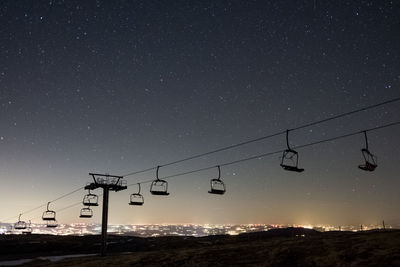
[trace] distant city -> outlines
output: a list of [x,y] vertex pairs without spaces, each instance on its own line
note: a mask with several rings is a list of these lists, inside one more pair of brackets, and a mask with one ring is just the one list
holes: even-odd
[[[194,224],[176,224],[172,225],[164,224],[159,224],[155,225],[109,225],[108,230],[109,234],[144,237],[171,236],[191,236],[198,237],[212,235],[236,235],[244,233],[266,231],[277,228],[296,227],[301,227],[318,231],[363,231],[383,228],[383,224],[379,225],[354,225],[342,226],[320,225],[289,225],[267,224],[253,224],[225,225],[205,224],[200,225]],[[86,224],[82,223],[68,224],[61,224],[54,228],[47,228],[45,224],[36,224],[32,223],[27,229],[19,230],[14,229],[12,224],[4,223],[0,223],[0,234],[39,234],[62,235],[99,235],[101,231],[101,224]],[[391,230],[392,226],[387,225],[386,228]]]

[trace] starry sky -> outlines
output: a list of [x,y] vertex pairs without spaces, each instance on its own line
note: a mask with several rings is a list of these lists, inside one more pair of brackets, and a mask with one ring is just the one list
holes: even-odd
[[[400,36],[398,32],[400,21],[400,3],[396,1],[207,1],[48,1],[6,0],[0,4],[0,147],[0,220],[48,202],[89,182],[88,171],[122,175],[297,126],[400,96]],[[360,150],[364,145],[363,135],[359,135],[299,150],[301,167],[305,168],[304,174],[286,172],[280,168],[278,155],[224,167],[221,175],[228,189],[224,196],[208,195],[209,180],[217,175],[216,169],[174,178],[169,183],[171,195],[167,198],[150,195],[148,185],[141,186],[146,204],[142,207],[128,206],[129,195],[137,190],[133,187],[110,195],[109,222],[122,224],[151,223],[318,223],[342,224],[379,223],[383,218],[388,224],[400,226],[398,165],[400,156],[399,136],[400,126],[369,132],[370,150],[380,158],[376,172],[369,173],[356,169],[362,160]],[[299,145],[400,120],[400,102],[381,107],[291,133],[291,144]],[[160,177],[222,163],[285,148],[284,135],[160,169]],[[59,222],[85,222],[78,217],[80,205],[57,214]],[[83,190],[50,205],[55,211],[78,201],[85,195]],[[154,170],[126,178],[131,183],[155,178]],[[20,218],[40,222],[41,209]],[[94,209],[95,216],[86,222],[100,222],[101,207]]]

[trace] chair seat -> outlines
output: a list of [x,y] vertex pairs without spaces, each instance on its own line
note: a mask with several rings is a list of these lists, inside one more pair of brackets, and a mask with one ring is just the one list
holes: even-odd
[[144,204],[143,202],[130,202],[129,205],[136,205],[140,206]]
[[216,194],[223,195],[225,192],[225,190],[213,189],[212,189],[209,191],[207,192],[211,194]]
[[151,191],[151,194],[156,195],[161,195],[165,196],[169,195],[169,193],[164,191]]
[[295,166],[292,166],[281,164],[281,166],[284,170],[298,172],[303,172],[304,170],[303,168],[299,168]]
[[368,161],[365,165],[360,165],[358,166],[361,170],[368,171],[372,172],[373,171],[376,169],[377,165],[369,163]]

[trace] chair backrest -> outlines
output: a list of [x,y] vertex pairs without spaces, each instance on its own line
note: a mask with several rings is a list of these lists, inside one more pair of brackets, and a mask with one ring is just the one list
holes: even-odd
[[48,210],[44,212],[42,216],[42,219],[45,220],[55,220],[56,215],[55,211]]
[[14,224],[14,228],[18,230],[25,229],[26,229],[26,223],[23,221],[18,221],[18,222]]
[[93,216],[93,212],[92,209],[88,208],[82,208],[80,213],[80,217],[91,217]]
[[58,224],[56,220],[49,220],[46,225],[46,227],[50,228],[54,228],[58,226]]
[[151,191],[167,191],[168,187],[168,185],[167,181],[159,179],[155,180],[154,180],[151,185]]
[[219,179],[211,179],[211,189],[224,190],[225,192],[225,185],[223,181]]
[[88,206],[98,206],[98,196],[94,194],[90,193],[86,195],[85,194],[83,201],[83,205]]

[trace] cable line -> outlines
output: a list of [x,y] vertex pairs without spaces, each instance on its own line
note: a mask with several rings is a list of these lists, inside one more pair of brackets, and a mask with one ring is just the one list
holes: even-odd
[[[227,146],[203,153],[198,154],[157,166],[133,172],[123,175],[123,177],[130,176],[138,174],[157,169],[157,167],[163,167],[172,165],[194,159],[231,149],[252,143],[267,139],[287,133],[287,131],[294,131],[340,118],[364,111],[400,101],[400,97],[392,99],[347,112],[327,118],[319,120],[295,127],[284,131],[280,131],[272,134],[253,139]],[[293,148],[300,148],[325,142],[331,141],[342,138],[369,131],[371,131],[399,124],[400,122],[397,122],[369,129],[364,131],[353,133],[316,142],[300,146],[296,146]],[[219,166],[225,166],[241,162],[263,157],[283,152],[285,150],[280,150],[246,158],[222,164]],[[183,175],[208,170],[217,166],[212,166],[170,176],[169,176],[163,178],[170,178]],[[80,187],[49,202],[55,202],[76,192],[77,192],[85,187]],[[39,206],[23,212],[21,214],[26,214],[46,206],[46,203]],[[18,217],[17,215],[0,221],[6,221],[10,219]],[[142,183],[148,183],[154,181],[152,180],[141,182]],[[136,183],[130,185],[136,185]]]
[[[55,211],[58,213],[62,211],[72,207],[77,206],[77,205],[82,203],[82,201],[80,201],[78,202],[73,204],[66,207],[62,208],[58,210]],[[35,217],[30,219],[32,221],[37,219],[41,219],[42,217],[40,216]]]
[[[395,122],[379,126],[367,129],[346,134],[317,141],[292,147],[295,149],[303,148],[337,140],[360,134],[364,134],[364,132],[368,132],[377,130],[394,126],[400,124],[400,121]],[[237,160],[219,164],[220,167],[232,165],[243,162],[251,160],[258,159],[276,154],[279,154],[285,151],[285,149],[277,150],[278,151],[269,152],[253,156],[244,158]],[[193,170],[175,174],[166,176],[160,178],[166,179],[204,171],[215,168],[217,167],[214,165],[212,166],[206,167]],[[152,182],[154,180],[145,180],[147,181],[142,181],[135,183],[129,184],[128,187],[133,185],[137,185],[138,183],[143,184]]]
[[290,129],[289,130],[291,131],[309,127],[315,125],[333,120],[346,116],[354,114],[360,112],[375,108],[381,106],[399,101],[400,101],[400,97],[392,99],[362,108],[351,111],[341,114],[328,118],[321,120],[313,122],[303,125]]
[[73,194],[74,193],[79,191],[83,189],[85,187],[82,187],[78,188],[74,190],[59,197],[49,202],[54,202],[68,196]]
[[[239,163],[256,159],[260,159],[269,156],[282,153],[285,149],[274,151],[261,154],[232,161],[226,162],[218,165],[214,165],[193,170],[179,173],[166,176],[159,178],[166,179],[182,176],[190,174],[204,171],[225,166],[233,165]],[[364,134],[368,132],[399,125],[400,121],[387,124],[370,128],[363,130],[337,136],[313,142],[301,145],[293,146],[293,149],[297,149],[312,146],[345,138],[360,134]],[[76,206],[82,203],[82,201],[69,205],[56,211],[60,212],[65,210]],[[150,183],[154,182],[154,180],[147,180],[134,183],[127,185],[128,187],[134,185]],[[55,201],[79,191],[82,187],[68,193],[54,200]],[[39,218],[40,217],[36,217],[31,219],[32,220]],[[40,208],[38,207],[27,212]],[[46,205],[46,204],[39,206],[42,207]],[[103,196],[101,194],[97,196]],[[156,169],[157,167],[153,168]]]
[[[83,203],[81,202],[83,201],[78,201],[80,202],[77,202],[68,206],[62,208],[55,211],[58,213],[68,209],[76,206]],[[39,216],[29,219],[32,220],[32,221],[36,219],[41,218],[41,216]],[[103,195],[104,194],[100,194],[98,195],[99,197]]]
[[[49,202],[55,202],[59,200],[75,193],[83,189],[85,187],[80,187],[57,198],[50,201]],[[26,211],[22,212],[21,215],[25,215],[32,212],[44,207],[46,207],[46,206],[48,202],[47,202],[41,205]],[[19,216],[17,215],[15,216],[14,216],[1,220],[3,222],[7,221],[11,219],[16,218]]]
[[[207,152],[198,154],[191,156],[178,160],[166,163],[158,166],[163,167],[172,165],[201,157],[220,152],[238,147],[270,138],[281,135],[286,133],[287,129],[283,131],[280,131],[272,134],[249,140],[235,144],[220,148]],[[400,97],[392,99],[375,104],[358,109],[347,112],[327,118],[320,120],[301,125],[287,130],[289,131],[293,131],[301,129],[323,123],[340,118],[364,111],[386,105],[392,103],[400,101]],[[154,170],[158,167],[157,166],[129,173],[121,176],[125,177],[134,175]]]

